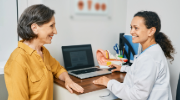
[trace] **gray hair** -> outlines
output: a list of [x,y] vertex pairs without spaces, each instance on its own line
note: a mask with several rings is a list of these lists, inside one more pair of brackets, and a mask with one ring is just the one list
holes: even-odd
[[35,23],[39,26],[43,25],[44,24],[49,22],[55,13],[55,11],[46,6],[42,4],[37,4],[39,5],[33,5],[25,9],[25,10],[22,14],[18,21],[17,30],[18,35],[24,40],[31,40],[38,37],[32,30],[31,27],[32,24]]

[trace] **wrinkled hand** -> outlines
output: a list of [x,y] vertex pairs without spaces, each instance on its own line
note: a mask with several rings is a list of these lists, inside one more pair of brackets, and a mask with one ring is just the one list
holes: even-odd
[[72,92],[73,94],[73,90],[77,91],[78,92],[83,93],[84,91],[84,90],[81,86],[74,82],[70,79],[66,80],[65,81],[65,86],[71,94]]
[[110,71],[113,71],[111,72],[120,71],[121,67],[121,65],[112,64],[108,67],[112,68],[115,67],[117,68]]
[[95,84],[103,85],[107,87],[107,85],[110,79],[104,76],[102,77],[101,77],[98,79],[93,81],[94,85]]

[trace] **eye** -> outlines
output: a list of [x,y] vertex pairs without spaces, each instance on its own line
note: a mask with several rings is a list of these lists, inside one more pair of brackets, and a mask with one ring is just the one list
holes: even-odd
[[139,28],[135,27],[136,30]]
[[132,27],[129,28],[132,29]]
[[52,25],[49,26],[52,27],[53,27],[53,23]]

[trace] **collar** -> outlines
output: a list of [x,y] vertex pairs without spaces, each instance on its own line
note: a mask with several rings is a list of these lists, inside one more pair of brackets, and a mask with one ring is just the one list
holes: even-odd
[[[32,55],[33,52],[35,52],[37,51],[31,48],[27,45],[23,43],[24,41],[25,40],[20,40],[18,43],[18,47],[22,49],[30,55]],[[43,55],[44,54],[45,48],[43,45],[41,48],[42,50]]]
[[157,44],[153,44],[151,45],[139,54],[136,58],[137,58],[148,49],[151,47],[156,45]]
[[25,40],[20,40],[18,43],[18,47],[22,49],[30,55],[35,51],[35,50],[31,48],[27,45],[23,43],[24,41]]

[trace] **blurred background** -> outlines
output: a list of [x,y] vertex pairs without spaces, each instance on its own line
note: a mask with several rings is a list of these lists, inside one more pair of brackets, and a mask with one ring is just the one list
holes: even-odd
[[96,59],[96,53],[97,49],[109,50],[112,54],[116,54],[113,48],[114,44],[119,42],[119,33],[130,34],[130,24],[134,14],[139,11],[144,10],[148,10],[157,12],[160,17],[162,26],[161,28],[161,32],[164,32],[171,40],[176,50],[175,59],[172,63],[173,64],[169,63],[169,67],[171,76],[171,85],[173,100],[175,100],[177,84],[179,76],[180,68],[178,61],[180,58],[180,50],[179,39],[180,35],[179,31],[180,15],[180,0],[119,0],[0,0],[0,27],[1,33],[0,40],[0,100],[7,100],[8,95],[5,86],[4,81],[3,68],[12,51],[17,47],[18,40],[20,39],[17,35],[17,29],[16,31],[17,24],[17,20],[23,12],[25,8],[34,4],[44,4],[54,10],[55,10],[56,27],[58,34],[54,36],[50,45],[44,45],[50,51],[51,55],[59,61],[61,65],[64,65],[61,48],[61,46],[69,45],[88,44],[92,45],[93,54],[95,63],[95,65],[99,65]]

